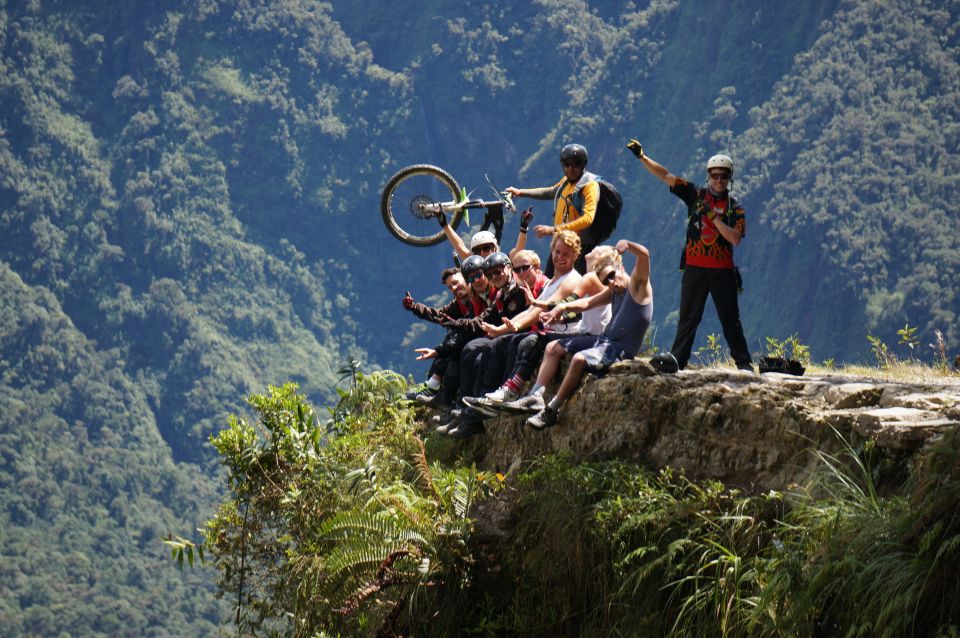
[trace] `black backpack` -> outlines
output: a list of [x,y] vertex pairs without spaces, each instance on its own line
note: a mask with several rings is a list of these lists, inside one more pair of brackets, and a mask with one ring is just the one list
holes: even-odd
[[[590,181],[596,181],[599,185],[599,199],[593,221],[590,227],[580,233],[582,242],[586,246],[597,246],[610,237],[616,227],[623,205],[622,197],[613,185],[597,175],[584,173],[592,179],[583,182],[583,186]],[[580,187],[573,194],[574,205],[578,210],[582,210],[583,198]]]

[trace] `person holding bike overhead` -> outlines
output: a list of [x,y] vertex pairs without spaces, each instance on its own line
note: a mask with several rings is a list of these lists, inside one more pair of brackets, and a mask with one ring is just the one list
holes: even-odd
[[[557,183],[552,186],[526,189],[522,189],[511,186],[504,190],[514,198],[525,197],[545,200],[554,199],[554,225],[539,224],[533,227],[536,236],[541,238],[555,233],[560,230],[568,230],[578,233],[584,241],[584,233],[593,223],[600,196],[600,187],[595,176],[585,171],[588,161],[587,149],[582,145],[574,143],[562,147],[560,158],[565,176]],[[595,243],[585,243],[574,268],[583,275],[586,271],[585,255],[595,247]],[[553,276],[553,261],[549,259],[544,272],[549,277]]]

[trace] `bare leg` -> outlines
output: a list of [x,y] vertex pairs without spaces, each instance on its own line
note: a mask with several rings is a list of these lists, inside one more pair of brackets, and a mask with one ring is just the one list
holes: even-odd
[[537,378],[536,383],[542,386],[546,386],[551,382],[557,371],[560,361],[566,353],[566,351],[557,340],[547,346],[543,359],[540,366]]
[[576,353],[573,357],[559,389],[552,402],[561,404],[575,391],[581,380],[587,364],[585,359],[580,353]]

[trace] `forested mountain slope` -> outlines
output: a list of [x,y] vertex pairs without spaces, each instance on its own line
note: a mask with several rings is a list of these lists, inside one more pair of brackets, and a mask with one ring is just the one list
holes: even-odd
[[[414,371],[408,348],[432,343],[439,333],[412,324],[398,302],[407,288],[420,300],[438,292],[435,273],[450,263],[449,248],[413,249],[393,240],[378,219],[378,192],[391,173],[411,163],[438,163],[472,189],[489,173],[500,185],[541,186],[560,178],[556,151],[569,140],[590,148],[591,168],[617,183],[627,202],[618,233],[645,243],[653,252],[658,346],[672,340],[680,280],[676,270],[684,223],[681,205],[622,148],[629,136],[641,139],[651,156],[678,173],[699,180],[704,159],[718,149],[732,153],[739,167],[734,189],[748,210],[748,236],[737,254],[747,283],[741,302],[748,341],[758,351],[764,337],[798,334],[817,360],[864,357],[869,332],[891,343],[905,323],[918,327],[924,344],[940,329],[955,350],[958,334],[958,103],[958,2],[732,2],[706,13],[695,3],[496,1],[368,3],[197,1],[104,3],[0,0],[0,354],[0,431],[5,441],[3,530],[11,537],[42,526],[37,545],[63,561],[69,553],[43,495],[77,475],[76,509],[114,530],[148,528],[113,566],[134,592],[154,591],[158,581],[134,577],[138,566],[171,576],[157,560],[157,533],[191,529],[194,510],[209,499],[198,478],[213,469],[207,439],[232,411],[244,411],[243,395],[292,378],[321,403],[332,395],[338,365],[349,359]],[[25,595],[49,577],[20,567],[20,577],[7,578],[4,615],[23,620],[55,599]],[[90,454],[116,460],[119,476],[93,490]],[[164,519],[150,526],[108,504],[118,498]],[[100,594],[110,587],[69,572],[61,582]],[[91,527],[75,552],[94,557],[96,534]],[[23,483],[32,471],[42,489],[33,497]],[[549,217],[548,205],[535,205],[538,221]],[[708,318],[700,336],[720,329]],[[161,605],[187,604],[170,594]]]

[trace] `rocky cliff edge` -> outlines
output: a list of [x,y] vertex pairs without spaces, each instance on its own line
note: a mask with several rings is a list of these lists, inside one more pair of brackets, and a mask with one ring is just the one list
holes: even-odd
[[673,375],[658,375],[646,362],[635,360],[616,364],[605,378],[587,377],[562,411],[559,425],[542,432],[526,427],[522,417],[502,417],[486,421],[486,434],[472,440],[468,453],[480,467],[505,472],[545,454],[566,453],[578,460],[620,460],[639,463],[654,469],[667,466],[683,469],[691,479],[714,479],[753,491],[783,488],[808,477],[818,462],[811,450],[837,451],[842,444],[837,434],[856,441],[873,440],[878,447],[909,454],[941,436],[946,429],[960,426],[960,377],[943,377],[903,380],[877,379],[838,373],[801,376],[751,373],[719,368],[686,371]]

